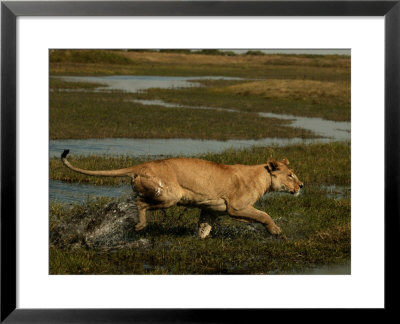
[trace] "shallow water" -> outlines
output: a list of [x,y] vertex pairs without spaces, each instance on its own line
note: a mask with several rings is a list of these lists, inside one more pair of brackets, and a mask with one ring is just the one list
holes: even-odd
[[291,115],[283,114],[279,114],[260,112],[259,115],[263,117],[270,118],[277,118],[287,120],[291,120],[292,122],[290,126],[293,127],[306,129],[311,131],[320,136],[334,139],[336,141],[347,141],[351,139],[351,126],[350,122],[339,122],[321,119],[322,118],[308,117],[303,117]]
[[[315,117],[304,117],[285,114],[277,114],[273,113],[259,112],[258,115],[265,118],[273,118],[287,120],[291,121],[290,127],[306,129],[322,137],[326,137],[338,141],[347,141],[351,139],[351,126],[350,122],[342,121],[344,122],[337,122]],[[211,110],[231,112],[242,113],[247,113],[233,109],[219,108],[200,106],[189,106],[172,104],[161,100],[131,100],[144,105],[157,105],[169,108],[181,108],[192,109]]]
[[217,76],[198,76],[182,77],[160,76],[148,76],[126,75],[117,75],[115,76],[63,76],[55,77],[65,81],[72,82],[91,82],[105,84],[107,87],[99,87],[94,91],[109,91],[114,90],[130,92],[134,93],[146,90],[152,88],[159,88],[163,89],[172,88],[184,88],[196,86],[197,88],[201,84],[189,80],[211,79],[216,80],[240,80],[240,78]]
[[[118,198],[132,195],[133,191],[131,186],[127,184],[122,184],[118,186],[98,186],[90,184],[85,184],[71,183],[55,180],[49,180],[49,195],[50,201],[56,201],[64,203],[84,203],[91,199],[98,197]],[[347,197],[350,193],[350,187],[342,186],[322,186],[321,188],[325,190],[327,197],[334,199],[341,199]],[[271,197],[278,195],[287,195],[287,193],[273,192],[265,194],[261,199],[260,204],[264,203]]]
[[123,196],[127,196],[132,194],[132,190],[131,186],[127,185],[122,185],[117,187],[105,186],[97,186],[89,184],[68,183],[66,182],[54,180],[49,180],[49,197],[50,201],[55,201],[65,203],[82,203],[86,202],[90,199],[97,197],[101,197],[118,198]]
[[51,140],[49,146],[49,151],[50,157],[59,157],[64,149],[70,149],[72,154],[81,155],[127,155],[132,157],[145,156],[191,156],[208,152],[215,153],[219,153],[229,149],[242,149],[249,148],[253,146],[285,146],[295,144],[308,144],[317,142],[322,143],[330,142],[330,139],[276,138],[268,138],[257,140],[229,140],[225,141],[211,140],[181,139],[138,139],[116,138],[108,138],[106,139]]
[[349,186],[344,186],[331,185],[327,186],[322,186],[322,187],[325,191],[326,189],[327,197],[336,199],[340,199],[345,198],[350,196],[351,192],[351,187]]
[[335,265],[325,265],[314,267],[316,268],[309,269],[303,272],[298,272],[295,274],[316,275],[350,275],[351,273],[351,265],[352,264],[348,263],[347,264]]

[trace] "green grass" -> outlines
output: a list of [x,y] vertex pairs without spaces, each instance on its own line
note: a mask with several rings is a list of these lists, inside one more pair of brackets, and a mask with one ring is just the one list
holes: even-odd
[[296,66],[267,65],[263,66],[243,66],[241,67],[228,65],[215,67],[215,65],[195,66],[188,64],[177,65],[165,64],[161,64],[155,65],[149,62],[138,65],[118,65],[96,64],[70,63],[53,63],[50,65],[51,71],[51,75],[101,75],[142,75],[165,76],[217,76],[238,77],[259,79],[263,78],[267,79],[271,78],[276,79],[303,79],[327,81],[347,81],[350,75],[348,71],[344,69],[337,70],[330,67]]
[[[351,178],[351,150],[350,143],[332,143],[328,144],[295,145],[283,147],[255,147],[245,150],[229,150],[219,154],[213,153],[199,155],[198,157],[214,162],[226,164],[262,164],[272,157],[277,159],[288,158],[291,166],[299,178],[308,186],[313,187],[323,185],[333,185],[350,186]],[[146,159],[133,158],[126,156],[113,157],[99,156],[77,156],[72,152],[68,159],[72,164],[78,167],[91,170],[115,169],[127,167],[141,163]],[[92,177],[79,174],[68,169],[62,164],[59,158],[52,158],[50,161],[50,179],[59,180],[70,182],[89,183],[99,185],[118,185],[121,183],[129,183],[129,178],[96,177]]]
[[[253,52],[243,55],[222,55],[219,51],[209,50],[202,53],[134,51],[54,51],[50,52],[50,75],[115,75],[119,74],[189,76],[220,75],[252,79],[275,80],[274,96],[264,83],[248,84],[255,80],[235,81],[231,80],[201,81],[204,87],[172,90],[153,89],[140,94],[79,92],[68,92],[61,89],[91,90],[99,84],[68,83],[50,78],[50,139],[123,137],[146,138],[193,138],[216,139],[278,137],[312,137],[312,133],[288,127],[286,120],[259,118],[256,112],[272,112],[339,120],[350,120],[350,99],[347,92],[333,93],[341,86],[350,84],[350,57],[295,55],[263,55]],[[305,186],[300,197],[273,193],[257,203],[256,207],[267,212],[283,230],[284,236],[276,240],[259,224],[245,224],[224,216],[220,217],[209,238],[202,240],[196,237],[199,210],[174,207],[167,210],[166,216],[160,211],[148,212],[148,228],[135,234],[135,242],[145,242],[113,249],[90,248],[81,244],[78,234],[89,229],[77,227],[79,233],[66,233],[72,240],[68,246],[58,245],[56,234],[69,224],[89,216],[93,221],[90,226],[100,226],[100,215],[114,202],[105,198],[71,206],[50,202],[50,274],[266,274],[301,273],[310,268],[328,265],[349,263],[351,238],[350,217],[351,207],[350,192],[346,191],[338,197],[329,195],[328,186],[342,186],[349,189],[351,181],[351,143],[331,143],[280,147],[256,147],[245,150],[229,150],[219,154],[203,154],[197,157],[224,164],[264,164],[270,156],[277,159],[288,158],[293,169]],[[72,151],[69,160],[73,165],[92,170],[123,168],[140,163],[145,160],[123,156],[76,156]],[[64,167],[58,158],[51,158],[50,163],[50,178],[70,182],[85,182],[100,185],[117,185],[127,179],[90,177],[75,173]],[[146,106],[130,101],[135,98],[144,99],[159,99],[182,105],[237,109],[243,113]],[[315,83],[305,82],[301,90],[281,95],[285,89],[276,80],[322,80],[321,88]],[[323,92],[316,95],[309,90],[311,84]]]
[[110,93],[88,92],[65,92],[58,91],[50,93],[50,139],[106,138],[184,138],[225,140],[230,139],[259,139],[267,137],[289,138],[294,137],[309,138],[316,137],[310,131],[288,127],[289,121],[270,118],[261,118],[255,113],[242,114],[231,112],[177,108],[168,108],[157,106],[149,106],[128,101],[131,95],[117,92]]
[[[350,121],[351,114],[350,103],[350,96],[339,96],[319,95],[317,101],[314,94],[308,94],[309,90],[305,89],[301,96],[289,95],[284,96],[282,95],[271,96],[243,91],[235,91],[236,87],[244,86],[252,81],[212,80],[210,81],[198,81],[206,87],[194,87],[182,89],[151,89],[133,95],[139,99],[157,99],[172,103],[179,105],[190,106],[204,106],[209,107],[233,109],[245,112],[269,112],[279,114],[286,114],[298,116],[315,117],[337,121]],[[332,87],[344,87],[342,83],[332,83]]]
[[54,90],[58,90],[62,91],[66,89],[92,89],[90,90],[100,87],[104,87],[107,85],[98,83],[90,82],[71,82],[56,78],[50,78],[50,89],[54,91]]
[[[266,210],[283,230],[286,240],[272,238],[260,224],[251,225],[241,223],[224,216],[220,217],[209,238],[202,240],[195,237],[199,212],[195,209],[182,212],[182,208],[174,207],[168,210],[166,218],[160,211],[149,212],[148,226],[144,231],[137,234],[136,240],[145,240],[147,244],[133,248],[121,248],[110,251],[80,248],[71,249],[62,249],[54,245],[50,246],[50,274],[264,274],[299,273],[310,268],[328,264],[347,264],[350,258],[350,196],[340,199],[331,199],[326,197],[323,191],[306,191],[301,196],[279,195],[268,198],[266,203],[258,204],[259,209]],[[70,209],[60,206],[51,206],[51,224],[58,219],[71,217],[82,212],[87,206],[76,206]],[[89,208],[94,212],[103,205],[93,203]]]
[[[330,55],[326,56],[316,55],[244,55],[228,56],[217,50],[206,50],[203,54],[195,53],[188,53],[184,50],[166,50],[160,53],[152,51],[78,51],[56,51],[51,52],[50,61],[51,75],[133,75],[188,76],[227,76],[244,78],[246,80],[199,80],[203,86],[183,89],[151,89],[142,93],[130,94],[110,95],[107,99],[100,93],[91,96],[61,93],[56,89],[89,89],[100,85],[80,83],[69,83],[51,79],[50,108],[53,116],[58,117],[57,112],[64,114],[60,109],[68,109],[66,114],[68,126],[75,124],[86,133],[82,138],[89,138],[87,126],[82,116],[72,116],[75,112],[68,108],[85,99],[85,109],[80,113],[87,113],[90,108],[96,110],[99,106],[102,110],[99,116],[94,112],[89,112],[89,116],[95,118],[95,135],[89,137],[147,136],[124,130],[132,125],[137,127],[123,110],[121,101],[128,98],[151,99],[159,99],[180,105],[225,108],[248,112],[266,112],[292,114],[297,116],[316,117],[338,121],[350,121],[350,57]],[[51,131],[52,138],[78,138],[80,134],[69,134],[60,127],[62,123],[57,123],[57,129]],[[161,125],[162,131],[161,137],[168,138],[182,132],[178,129],[170,134],[164,131],[166,127],[175,128],[170,125]],[[187,122],[194,127],[204,125],[193,123],[186,117],[179,121]],[[111,115],[115,109],[123,115],[120,119]],[[104,114],[109,114],[112,125],[105,125],[104,121],[108,119]],[[105,110],[104,101],[111,101],[112,95],[114,100]],[[175,115],[182,115],[177,110]],[[225,128],[218,125],[218,129]]]

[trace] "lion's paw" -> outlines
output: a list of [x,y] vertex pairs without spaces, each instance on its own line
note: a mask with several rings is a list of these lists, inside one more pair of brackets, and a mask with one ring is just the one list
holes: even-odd
[[145,228],[146,226],[145,222],[144,224],[142,223],[138,223],[135,227],[136,231],[139,231]]
[[270,234],[275,235],[279,235],[283,232],[281,230],[277,225],[273,224],[272,226],[268,226],[267,229],[268,230]]
[[204,239],[205,238],[210,234],[212,227],[207,223],[201,223],[199,226],[198,234],[200,238]]

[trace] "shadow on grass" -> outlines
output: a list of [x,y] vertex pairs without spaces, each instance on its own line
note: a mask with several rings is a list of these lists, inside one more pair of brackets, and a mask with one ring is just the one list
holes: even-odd
[[181,225],[173,226],[167,226],[162,223],[152,223],[147,225],[147,227],[138,233],[138,237],[148,235],[152,237],[166,236],[187,237],[191,237],[196,236],[197,229],[194,225],[190,227]]

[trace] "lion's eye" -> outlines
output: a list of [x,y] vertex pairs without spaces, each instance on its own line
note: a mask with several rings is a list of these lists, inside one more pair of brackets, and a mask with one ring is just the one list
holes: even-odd
[[291,174],[288,175],[290,176],[288,177],[293,178],[293,175]]

